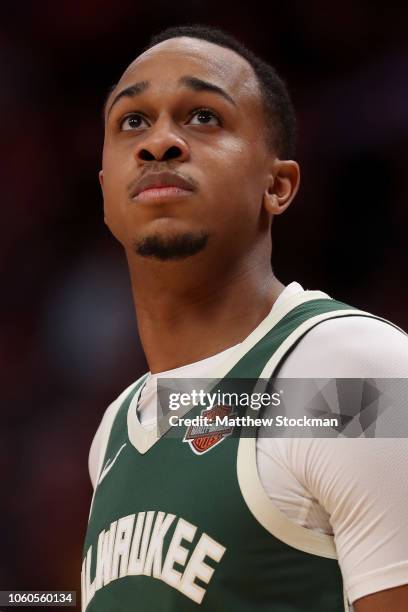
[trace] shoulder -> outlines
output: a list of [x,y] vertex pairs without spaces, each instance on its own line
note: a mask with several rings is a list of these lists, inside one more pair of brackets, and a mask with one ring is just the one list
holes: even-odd
[[401,330],[384,320],[369,316],[350,315],[344,317],[329,319],[318,324],[305,334],[288,356],[282,365],[279,375],[283,377],[366,377],[408,377],[408,336]]
[[88,461],[88,465],[90,477],[93,487],[95,489],[98,473],[100,470],[101,464],[109,435],[113,422],[118,411],[123,402],[129,393],[131,392],[141,379],[140,378],[130,385],[106,408],[95,434],[91,444]]

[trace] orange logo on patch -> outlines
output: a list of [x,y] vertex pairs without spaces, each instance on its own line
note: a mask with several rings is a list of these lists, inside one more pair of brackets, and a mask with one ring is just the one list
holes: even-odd
[[227,437],[231,435],[234,428],[232,425],[220,423],[220,419],[231,418],[234,414],[230,406],[219,405],[211,409],[203,409],[200,416],[203,421],[203,425],[190,425],[187,429],[182,442],[188,442],[192,450],[197,454],[201,455],[213,448]]

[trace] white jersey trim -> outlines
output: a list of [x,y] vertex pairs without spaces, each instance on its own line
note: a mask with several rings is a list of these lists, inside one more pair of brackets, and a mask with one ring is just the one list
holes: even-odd
[[[242,496],[251,512],[257,521],[274,536],[288,545],[308,553],[334,559],[338,558],[333,536],[308,529],[295,523],[276,507],[265,490],[259,477],[256,456],[256,438],[248,438],[242,437],[238,445],[237,462],[237,477]],[[281,360],[290,348],[308,331],[321,322],[336,318],[356,315],[379,319],[389,323],[385,319],[357,309],[340,309],[332,312],[315,316],[302,323],[280,346],[267,363],[260,375],[260,385],[266,379],[270,379]],[[351,610],[345,589],[343,589],[344,607],[345,612],[349,612]]]
[[[303,527],[288,519],[286,515],[275,506],[267,494],[259,478],[256,456],[256,438],[249,438],[241,437],[238,447],[237,460],[237,476],[241,493],[249,509],[259,523],[273,535],[290,546],[309,553],[329,558],[338,559],[333,536],[317,532]],[[363,311],[346,309],[334,311],[315,316],[307,320],[292,332],[267,363],[260,375],[260,382],[270,378],[282,358],[301,336],[320,322],[341,316],[363,314]]]
[[241,438],[238,446],[237,463],[237,474],[240,490],[247,506],[257,521],[272,535],[283,542],[302,551],[328,558],[337,559],[337,555],[333,537],[307,529],[293,522],[280,510],[275,506],[266,493],[259,478],[256,460],[256,438]]
[[113,423],[121,406],[123,401],[125,400],[127,396],[135,387],[138,383],[140,378],[125,389],[111,405],[107,409],[100,425],[101,429],[100,436],[100,443],[98,460],[98,464],[93,493],[89,511],[88,522],[90,518],[92,510],[94,498],[95,496],[103,466],[104,459],[106,454],[107,447]]
[[341,309],[334,311],[314,316],[303,323],[280,345],[266,365],[259,378],[269,379],[272,375],[277,366],[281,360],[294,343],[317,324],[324,321],[336,318],[348,316],[363,316],[378,319],[388,323],[386,320],[365,311],[354,309]]
[[[263,320],[237,347],[225,360],[222,364],[217,366],[208,376],[209,379],[220,379],[224,378],[237,362],[282,319],[287,314],[296,307],[308,301],[319,299],[333,299],[325,293],[320,291],[303,291],[305,292],[293,295],[271,310]],[[141,388],[140,388],[133,399],[129,408],[127,417],[128,429],[128,437],[134,447],[142,454],[146,453],[160,438],[170,428],[167,417],[158,420],[157,425],[153,430],[148,430],[142,426],[138,417],[136,407]],[[182,416],[190,410],[190,407],[186,407],[185,413],[180,412],[179,416]]]

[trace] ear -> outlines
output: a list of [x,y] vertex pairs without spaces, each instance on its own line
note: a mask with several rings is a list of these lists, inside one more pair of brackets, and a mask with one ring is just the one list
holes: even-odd
[[293,200],[298,190],[300,182],[300,169],[298,163],[292,160],[280,160],[275,158],[268,180],[268,185],[263,198],[263,204],[267,211],[272,215],[278,215],[284,212]]

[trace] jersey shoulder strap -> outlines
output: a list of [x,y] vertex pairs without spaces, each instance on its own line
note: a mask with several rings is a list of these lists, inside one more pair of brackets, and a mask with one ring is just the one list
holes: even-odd
[[269,348],[270,352],[270,358],[260,375],[265,378],[270,378],[276,371],[278,367],[289,353],[306,334],[317,325],[328,320],[353,316],[357,316],[376,319],[390,325],[403,334],[407,335],[405,331],[390,321],[384,318],[337,300],[326,298],[319,298],[302,303],[286,314],[276,327],[274,335],[275,345]]

